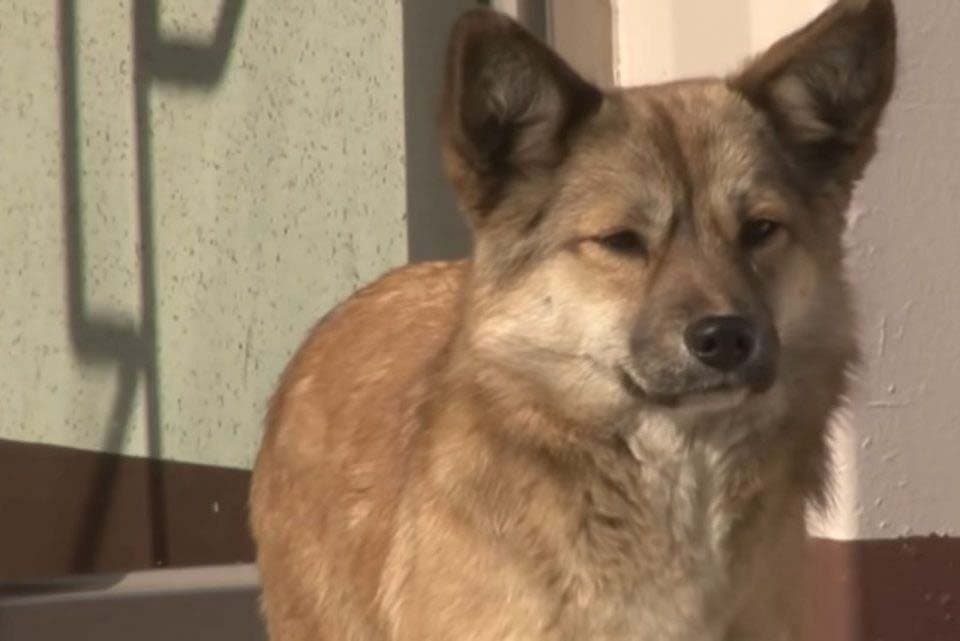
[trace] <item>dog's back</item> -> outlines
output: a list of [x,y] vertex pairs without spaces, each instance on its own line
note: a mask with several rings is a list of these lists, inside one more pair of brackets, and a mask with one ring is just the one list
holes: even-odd
[[465,264],[437,263],[410,267],[394,272],[351,298],[318,324],[289,366],[272,401],[252,487],[252,525],[256,536],[271,638],[285,640],[377,639],[370,628],[378,618],[372,611],[395,522],[395,514],[411,466],[411,441],[420,423],[417,415],[428,393],[431,368],[451,336],[456,320]]

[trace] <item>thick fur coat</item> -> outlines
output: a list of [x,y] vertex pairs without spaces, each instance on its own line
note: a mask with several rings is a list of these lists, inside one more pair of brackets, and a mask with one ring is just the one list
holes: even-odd
[[406,266],[362,290],[319,323],[289,365],[271,405],[250,502],[272,641],[791,641],[801,638],[800,580],[806,509],[827,493],[827,423],[846,391],[846,371],[856,358],[852,306],[843,268],[843,216],[853,188],[875,149],[875,131],[894,85],[895,23],[891,0],[840,2],[730,77],[603,92],[589,84],[519,26],[490,10],[469,12],[451,34],[442,122],[444,161],[476,237],[471,261]]

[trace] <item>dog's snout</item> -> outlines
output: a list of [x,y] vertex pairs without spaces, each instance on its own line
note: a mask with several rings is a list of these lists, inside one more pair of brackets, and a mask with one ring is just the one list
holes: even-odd
[[754,323],[741,316],[708,316],[694,322],[687,329],[684,336],[686,345],[690,353],[707,366],[725,372],[731,372],[744,366],[751,358],[756,350],[758,341],[758,332]]

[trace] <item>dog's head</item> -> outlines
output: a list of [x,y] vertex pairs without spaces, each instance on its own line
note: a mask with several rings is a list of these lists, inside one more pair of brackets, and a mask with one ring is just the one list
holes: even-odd
[[605,420],[628,407],[699,407],[708,399],[741,408],[799,387],[809,399],[822,395],[825,407],[835,403],[855,350],[842,264],[843,218],[853,187],[875,150],[875,130],[892,91],[895,65],[895,20],[891,0],[845,0],[729,77],[604,92],[579,77],[562,60],[508,18],[491,11],[468,12],[456,25],[450,45],[443,108],[443,150],[449,175],[474,229],[475,243],[468,316],[468,339],[476,354],[538,390],[576,418]]

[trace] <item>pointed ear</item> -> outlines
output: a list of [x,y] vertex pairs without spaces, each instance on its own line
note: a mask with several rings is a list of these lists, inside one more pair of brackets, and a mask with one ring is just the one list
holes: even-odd
[[557,167],[566,157],[568,139],[574,129],[600,107],[603,94],[580,77],[552,51],[508,17],[491,10],[476,9],[465,13],[454,26],[449,45],[441,117],[443,154],[448,174],[466,211],[477,225],[495,207],[511,183],[525,176]]
[[822,186],[833,185],[848,189],[858,180],[875,150],[876,129],[893,89],[896,63],[896,21],[892,0],[839,0],[810,25],[780,41],[728,82],[767,116],[796,164],[804,174]]

